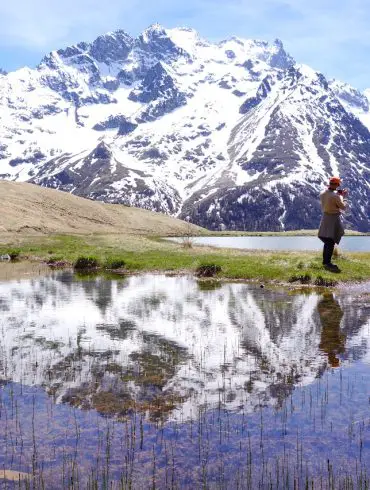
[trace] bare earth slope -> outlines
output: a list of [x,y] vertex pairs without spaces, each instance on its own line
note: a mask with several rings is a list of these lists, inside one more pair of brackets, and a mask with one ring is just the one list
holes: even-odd
[[68,193],[38,186],[33,184],[5,181],[0,181],[0,196],[1,202],[0,225],[0,233],[10,233],[19,232],[43,234],[56,233],[76,233],[80,234],[99,233],[114,233],[168,235],[183,235],[190,231],[192,234],[201,232],[202,228],[191,225],[183,221],[161,214],[142,209],[112,204],[107,204],[78,197]]

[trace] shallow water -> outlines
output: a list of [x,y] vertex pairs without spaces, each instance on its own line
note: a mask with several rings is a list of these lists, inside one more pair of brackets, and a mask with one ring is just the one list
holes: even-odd
[[[222,236],[211,236],[207,237],[191,237],[190,240],[195,245],[206,245],[223,248],[251,249],[264,250],[303,250],[312,251],[321,250],[323,245],[317,237],[311,236]],[[352,252],[370,252],[370,236],[344,236],[339,245],[340,249]],[[183,237],[179,237],[169,239],[182,243],[184,239]]]
[[335,294],[260,288],[244,284],[201,282],[186,276],[145,275],[109,280],[96,276],[79,278],[67,271],[42,277],[0,282],[0,440],[0,468],[28,473],[36,487],[57,488],[93,488],[96,480],[100,487],[129,488],[304,488],[306,484],[331,488],[347,483],[364,489],[370,463],[370,300],[368,295],[342,291]]

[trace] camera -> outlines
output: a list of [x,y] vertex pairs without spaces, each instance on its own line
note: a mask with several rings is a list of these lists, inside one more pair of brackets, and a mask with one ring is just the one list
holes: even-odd
[[337,193],[340,195],[343,195],[345,193],[346,189],[339,189],[341,188],[337,189]]

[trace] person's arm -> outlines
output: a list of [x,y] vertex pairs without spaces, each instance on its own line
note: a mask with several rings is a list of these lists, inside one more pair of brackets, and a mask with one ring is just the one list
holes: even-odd
[[347,208],[347,202],[343,200],[342,196],[336,194],[336,205],[339,209],[344,210]]

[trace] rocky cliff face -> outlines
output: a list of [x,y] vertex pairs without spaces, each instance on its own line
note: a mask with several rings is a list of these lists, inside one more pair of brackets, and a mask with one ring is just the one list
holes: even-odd
[[91,43],[85,42],[49,53],[35,70],[27,69],[0,75],[0,178],[30,181],[95,199],[128,204],[189,218],[194,222],[212,229],[279,230],[318,227],[320,216],[318,194],[331,174],[340,174],[350,191],[350,209],[346,214],[347,227],[369,232],[370,197],[370,118],[368,97],[347,84],[335,80],[327,81],[323,75],[307,67],[296,64],[278,39],[272,43],[234,38],[215,44],[207,42],[191,29],[166,29],[154,24],[136,39],[121,30],[101,36]]

